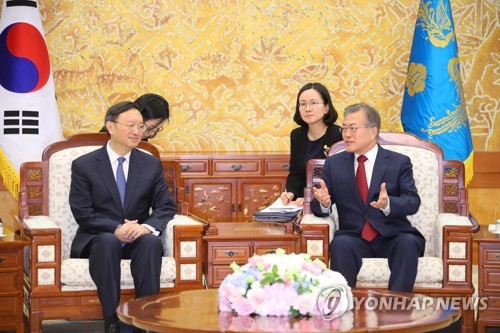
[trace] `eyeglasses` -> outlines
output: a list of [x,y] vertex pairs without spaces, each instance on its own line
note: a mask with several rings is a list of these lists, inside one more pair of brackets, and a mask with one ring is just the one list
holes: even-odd
[[354,134],[360,128],[372,128],[375,126],[359,127],[352,126],[348,127],[342,127],[339,129],[342,134],[344,134],[349,131],[350,132]]
[[163,130],[163,126],[161,126],[156,128],[154,127],[150,127],[152,128],[146,127],[146,130],[143,132],[147,133],[146,132],[151,134],[151,136],[154,136],[159,132]]
[[144,124],[143,123],[139,124],[135,124],[127,123],[127,124],[116,121],[111,121],[114,123],[120,124],[125,126],[131,131],[136,130],[136,129],[141,132],[145,132],[147,130],[147,126]]
[[324,103],[316,101],[312,101],[308,102],[300,102],[298,105],[299,109],[302,110],[306,109],[308,105],[312,108],[310,109],[315,109],[320,105],[324,105]]

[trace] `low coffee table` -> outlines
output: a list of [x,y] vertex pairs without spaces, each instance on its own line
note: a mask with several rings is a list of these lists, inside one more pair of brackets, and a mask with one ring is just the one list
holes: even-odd
[[[247,316],[240,316],[230,313],[218,311],[218,289],[206,289],[179,292],[165,295],[149,296],[126,302],[119,306],[117,310],[118,317],[124,322],[142,329],[154,332],[266,332],[274,333],[279,332],[362,332],[367,331],[402,332],[425,332],[446,327],[458,320],[461,314],[460,309],[446,310],[437,309],[429,305],[417,310],[413,307],[407,310],[373,310],[362,306],[344,314],[339,318],[329,321],[324,320],[320,317],[302,318]],[[375,298],[396,296],[408,297],[417,296],[408,293],[376,292],[365,290],[353,290],[354,296],[359,297],[371,297]]]

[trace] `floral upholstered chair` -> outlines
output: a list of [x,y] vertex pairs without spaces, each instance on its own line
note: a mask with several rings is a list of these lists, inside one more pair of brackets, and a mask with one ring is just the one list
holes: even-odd
[[[42,161],[24,163],[21,168],[21,181],[19,222],[24,233],[31,238],[31,246],[25,250],[25,274],[25,312],[29,320],[30,332],[41,332],[41,321],[49,319],[88,320],[102,318],[101,308],[94,283],[89,273],[88,260],[70,258],[70,247],[78,226],[71,212],[68,199],[71,180],[71,164],[74,159],[86,153],[100,148],[108,139],[108,133],[74,135],[66,140],[52,144],[43,153]],[[194,220],[186,215],[186,203],[182,201],[183,191],[180,175],[180,166],[175,162],[163,162],[165,179],[178,208],[178,214],[168,224],[163,234],[164,254],[161,273],[161,293],[186,289],[202,288],[202,241],[201,237],[204,224]],[[130,260],[122,260],[121,267],[122,302],[134,297],[134,287],[130,269]],[[159,157],[158,150],[149,143],[141,142],[139,148]]]
[[[433,295],[452,296],[472,296],[474,289],[472,282],[472,234],[479,229],[478,225],[468,212],[467,191],[464,185],[464,167],[461,161],[444,160],[442,150],[436,145],[406,133],[380,133],[379,144],[386,148],[409,156],[412,162],[415,181],[421,200],[421,206],[417,213],[408,217],[410,221],[426,238],[425,254],[419,260],[414,292]],[[324,160],[309,160],[307,167],[307,187],[305,191],[304,214],[299,226],[307,231],[313,226],[323,226],[329,230],[322,235],[311,235],[300,244],[306,252],[311,247],[316,253],[308,251],[329,264],[329,245],[338,226],[338,216],[334,205],[331,216],[324,218],[316,217],[310,213],[310,203],[313,198],[312,187],[318,184],[321,176]],[[357,280],[357,288],[387,288],[390,274],[387,259],[381,258],[364,258]],[[473,310],[462,311],[462,331],[471,331],[474,325]],[[346,149],[342,141],[331,147],[329,156]],[[315,242],[308,246],[307,241]]]

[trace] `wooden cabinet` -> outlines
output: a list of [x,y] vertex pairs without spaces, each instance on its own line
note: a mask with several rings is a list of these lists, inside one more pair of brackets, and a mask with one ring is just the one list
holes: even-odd
[[275,252],[279,248],[284,249],[286,253],[296,253],[299,248],[299,235],[293,232],[288,232],[284,224],[274,223],[257,222],[253,223],[211,223],[209,229],[203,237],[205,254],[204,265],[204,271],[208,288],[219,287],[224,278],[233,271],[229,266],[233,262],[242,265],[246,264],[249,258],[256,254],[261,255]]
[[22,238],[6,229],[4,229],[5,236],[0,239],[0,331],[7,330],[15,330],[15,332],[24,332],[23,309],[23,247],[30,242]]
[[181,176],[184,180],[185,192],[185,199],[188,204],[188,211],[206,221],[211,222],[246,222],[253,221],[253,212],[266,207],[276,200],[283,191],[289,167],[289,156],[285,154],[265,154],[261,155],[249,154],[237,154],[221,153],[219,154],[202,154],[198,155],[184,154],[177,155],[163,154],[161,159],[178,161],[181,165]]
[[477,332],[486,332],[486,327],[493,326],[500,327],[500,235],[487,231],[487,224],[474,236],[474,240],[478,245],[478,296],[487,298],[487,309],[478,309],[477,326]]

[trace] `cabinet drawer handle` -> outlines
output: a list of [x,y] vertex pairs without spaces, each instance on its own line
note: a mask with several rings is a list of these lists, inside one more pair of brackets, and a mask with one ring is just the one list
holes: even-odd
[[232,257],[238,254],[238,252],[230,251],[228,252],[226,252],[224,253],[230,257]]
[[290,169],[290,164],[288,163],[284,164],[282,166],[283,169],[288,170]]
[[239,164],[234,164],[229,167],[235,171],[238,171],[242,169],[243,169],[243,165]]
[[191,166],[189,165],[181,165],[181,167],[180,167],[182,172],[185,172],[189,170],[190,168],[191,170]]
[[8,260],[5,258],[0,258],[0,263],[2,263]]
[[276,250],[270,250],[265,253],[267,254],[276,254]]

